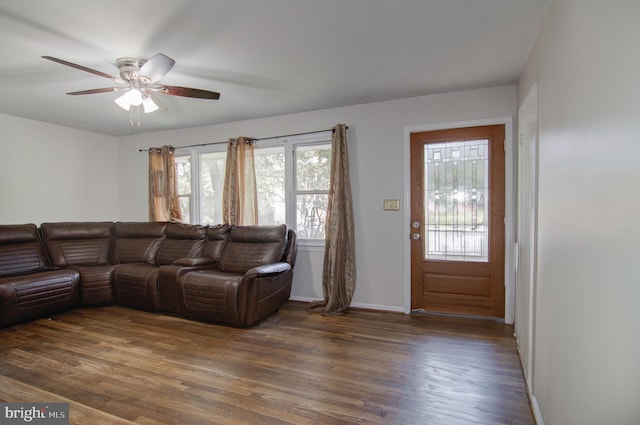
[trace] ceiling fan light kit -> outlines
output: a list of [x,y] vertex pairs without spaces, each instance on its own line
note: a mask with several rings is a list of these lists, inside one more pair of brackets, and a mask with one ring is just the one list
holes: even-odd
[[132,87],[127,90],[120,96],[113,101],[123,109],[129,111],[132,106],[140,106],[143,102],[143,96],[139,89]]
[[152,96],[148,96],[144,97],[142,102],[144,111],[145,113],[149,113],[157,111],[157,110],[161,108],[155,103],[151,97]]
[[[116,62],[120,78],[80,65],[50,56],[42,56],[42,58],[106,78],[126,86],[93,89],[66,93],[70,95],[80,95],[111,92],[116,91],[125,91],[113,101],[121,108],[133,114],[133,109],[137,109],[142,105],[145,114],[156,111],[160,108],[151,96],[151,92],[175,96],[216,100],[220,98],[220,93],[199,89],[159,84],[156,83],[170,71],[175,64],[175,60],[159,52],[149,60],[127,57],[118,58]],[[133,127],[133,119],[130,122]]]

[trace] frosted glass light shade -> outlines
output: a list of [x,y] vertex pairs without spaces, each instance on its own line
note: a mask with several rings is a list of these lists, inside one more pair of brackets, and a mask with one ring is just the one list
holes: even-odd
[[113,101],[123,109],[129,111],[132,106],[140,106],[143,102],[143,98],[142,93],[137,88],[131,88],[126,91],[120,96]]
[[123,109],[129,112],[131,105],[127,97],[128,93],[128,91],[123,94],[114,100],[115,103]]
[[131,88],[126,92],[127,98],[131,106],[138,106],[142,104],[143,100],[141,92],[137,89],[135,88]]
[[159,109],[159,107],[153,100],[150,96],[145,96],[142,101],[145,113],[150,113],[155,111]]

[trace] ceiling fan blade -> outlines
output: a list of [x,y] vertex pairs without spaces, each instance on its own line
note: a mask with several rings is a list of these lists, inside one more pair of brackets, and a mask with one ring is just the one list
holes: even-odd
[[216,100],[220,98],[220,93],[204,90],[184,87],[174,86],[168,86],[164,85],[164,86],[159,87],[159,92],[169,95],[187,97],[205,99],[211,99]]
[[120,82],[124,82],[121,80],[113,76],[94,69],[90,68],[70,62],[57,58],[49,56],[42,56],[42,58],[64,65],[74,68],[97,75],[103,77],[107,78],[113,81]]
[[78,95],[93,94],[111,92],[124,90],[123,89],[122,87],[110,87],[108,88],[101,88],[85,90],[66,93],[69,95]]
[[158,53],[150,59],[141,67],[139,71],[139,75],[148,78],[152,84],[153,83],[159,80],[171,70],[175,63],[175,60],[172,59],[161,53]]

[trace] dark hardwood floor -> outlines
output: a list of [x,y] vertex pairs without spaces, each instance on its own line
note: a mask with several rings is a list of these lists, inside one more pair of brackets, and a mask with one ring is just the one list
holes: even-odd
[[71,424],[139,424],[143,425],[228,424],[400,424],[459,425],[534,424],[510,326],[490,321],[432,316],[407,316],[401,314],[351,310],[343,317],[326,317],[306,312],[304,303],[291,303],[253,329],[239,329],[113,306],[78,310],[0,330],[0,401],[70,402]]

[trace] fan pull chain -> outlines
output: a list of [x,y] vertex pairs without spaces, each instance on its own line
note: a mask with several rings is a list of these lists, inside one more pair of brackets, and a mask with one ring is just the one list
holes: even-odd
[[130,125],[133,129],[134,125],[134,109],[135,109],[137,116],[136,123],[137,127],[141,127],[140,118],[140,107],[138,106],[131,106],[129,110],[130,114]]

